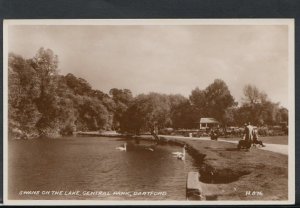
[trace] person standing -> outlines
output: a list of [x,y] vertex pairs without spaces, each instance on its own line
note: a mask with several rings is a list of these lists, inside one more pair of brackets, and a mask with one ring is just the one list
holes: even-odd
[[239,141],[238,145],[238,149],[245,148],[248,150],[250,149],[248,148],[250,148],[252,144],[253,134],[253,128],[249,121],[247,124],[246,122],[244,126],[243,139]]
[[249,142],[252,142],[253,138],[253,127],[250,123],[249,121],[246,125],[245,123],[245,140]]

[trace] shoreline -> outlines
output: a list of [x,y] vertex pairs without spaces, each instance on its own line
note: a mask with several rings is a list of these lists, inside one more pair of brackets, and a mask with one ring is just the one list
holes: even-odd
[[[259,149],[252,149],[248,151],[241,150],[237,152],[236,144],[223,141],[203,140],[193,140],[183,137],[177,137],[159,135],[159,144],[167,144],[181,146],[186,145],[187,152],[193,157],[199,169],[200,177],[200,183],[203,184],[214,191],[219,200],[288,200],[288,159],[287,155],[272,152]],[[155,141],[152,135],[139,135],[137,136],[116,134],[118,135],[95,133],[85,133],[81,132],[76,135],[84,136],[117,137],[127,139],[150,140]],[[249,195],[250,192],[256,193],[257,192],[262,193],[259,195]]]
[[[219,141],[204,139],[192,139],[188,137],[163,135],[159,135],[159,144],[163,145],[166,144],[179,146],[183,147],[185,145],[188,153],[194,160],[200,174],[200,184],[209,192],[210,196],[216,196],[216,200],[245,200],[249,201],[254,200],[288,200],[288,156],[283,154],[267,151],[257,148],[250,149],[250,151],[238,150],[236,144],[224,141]],[[127,140],[143,140],[157,142],[152,135],[140,135],[136,136],[103,132],[76,132],[73,136],[92,137],[121,138]],[[253,195],[248,193],[254,193]]]

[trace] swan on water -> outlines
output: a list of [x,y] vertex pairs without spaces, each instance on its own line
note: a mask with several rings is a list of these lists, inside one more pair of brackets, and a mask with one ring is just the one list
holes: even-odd
[[150,151],[154,151],[154,149],[150,147],[149,148],[145,148]]
[[171,154],[174,154],[174,157],[178,158],[176,159],[184,160],[185,159],[185,155],[186,153],[185,148],[186,146],[183,147],[183,152],[174,152]]
[[121,151],[127,151],[127,143],[124,143],[124,146],[117,147],[115,148]]

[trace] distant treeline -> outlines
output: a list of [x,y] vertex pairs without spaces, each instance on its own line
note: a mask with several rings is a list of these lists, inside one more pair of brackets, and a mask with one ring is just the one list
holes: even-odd
[[169,95],[157,93],[141,94],[134,97],[129,89],[111,89],[109,94],[93,89],[87,81],[72,74],[58,75],[58,57],[49,49],[40,48],[34,58],[26,59],[13,53],[9,54],[8,79],[9,90],[8,97],[8,110],[9,134],[11,138],[31,138],[43,136],[55,137],[61,135],[68,135],[76,131],[114,130],[131,133],[136,133],[169,127],[176,128],[197,128],[200,117],[212,117],[221,122],[223,126],[240,125],[249,121],[257,125],[274,125],[288,121],[288,110],[270,101],[265,93],[261,92],[254,86],[248,85],[244,86],[244,101],[240,106],[235,101],[224,81],[217,79],[205,89],[194,88],[188,98],[178,94],[174,95]]

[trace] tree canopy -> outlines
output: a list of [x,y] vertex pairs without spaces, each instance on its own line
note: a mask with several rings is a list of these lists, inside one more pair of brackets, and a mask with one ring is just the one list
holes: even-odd
[[196,88],[191,92],[190,99],[190,100],[193,106],[200,117],[212,117],[218,120],[223,123],[227,123],[226,116],[226,110],[236,104],[233,97],[230,92],[226,84],[223,80],[219,79],[217,79],[205,89],[203,90],[198,89],[200,88]]
[[58,56],[52,50],[41,48],[33,58],[27,59],[10,52],[8,59],[8,82],[9,88],[8,99],[9,133],[12,137],[23,138],[29,138],[43,136],[55,136],[71,134],[75,131],[85,131],[114,130],[138,134],[142,132],[153,132],[159,129],[170,127],[177,129],[184,128],[197,128],[199,121],[201,117],[212,117],[218,120],[223,126],[232,125],[240,125],[249,121],[257,125],[275,125],[288,121],[288,110],[277,103],[271,102],[266,93],[259,90],[256,86],[246,85],[243,90],[244,94],[243,102],[240,107],[232,96],[228,87],[223,80],[217,79],[204,89],[195,88],[187,98],[179,94],[168,95],[159,93],[151,93],[134,96],[130,90],[113,88],[107,94],[98,89],[94,89],[87,81],[72,74],[60,75],[58,70],[59,64]]
[[9,58],[8,82],[9,88],[8,102],[9,104],[9,132],[13,137],[24,138],[28,138],[42,136],[56,136],[70,134],[76,131],[109,130],[113,128],[114,122],[119,121],[121,114],[125,111],[132,96],[130,90],[126,89],[114,89],[111,91],[121,91],[111,96],[98,90],[94,90],[87,81],[72,74],[63,75],[59,75],[58,70],[58,58],[51,49],[40,48],[34,58],[27,60],[20,56],[10,53]]

